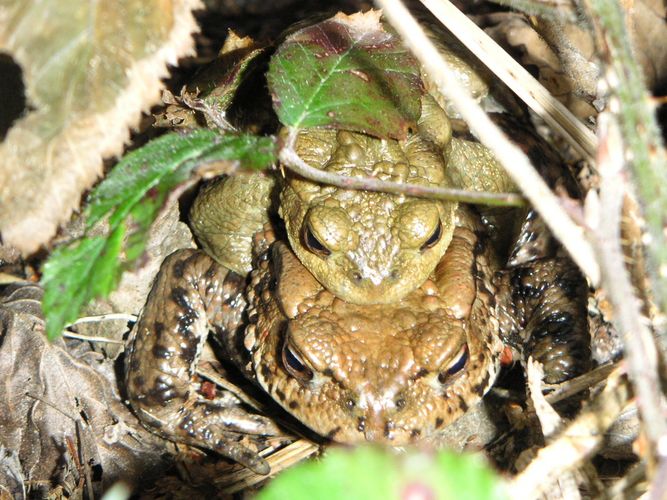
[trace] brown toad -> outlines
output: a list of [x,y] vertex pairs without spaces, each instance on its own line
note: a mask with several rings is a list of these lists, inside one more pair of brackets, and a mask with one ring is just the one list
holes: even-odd
[[497,259],[474,215],[460,210],[450,247],[426,282],[393,304],[360,305],[342,301],[322,286],[300,262],[285,243],[280,240],[259,255],[249,283],[199,250],[182,250],[165,260],[141,318],[125,365],[129,399],[137,414],[158,432],[179,441],[212,449],[263,473],[269,470],[264,460],[237,442],[242,435],[272,435],[277,429],[270,419],[244,411],[235,399],[207,400],[194,373],[199,353],[211,329],[230,350],[229,357],[249,378],[256,380],[283,408],[317,433],[346,444],[371,441],[397,445],[426,441],[466,412],[494,384],[504,343],[525,343],[527,351],[545,364],[548,381],[564,380],[586,365],[589,356],[584,302],[575,300],[586,292],[580,274],[564,259],[548,259],[499,273]]
[[[189,214],[195,233],[208,254],[189,250],[169,256],[160,272],[136,329],[126,365],[129,400],[139,416],[167,437],[211,449],[264,473],[269,469],[260,457],[239,443],[241,435],[261,436],[276,433],[275,424],[265,417],[247,413],[233,398],[205,399],[194,371],[209,330],[215,331],[228,348],[231,360],[288,411],[314,431],[341,442],[379,441],[397,445],[427,440],[461,415],[490,388],[495,378],[504,341],[523,346],[545,364],[551,381],[567,378],[587,364],[588,355],[582,279],[566,262],[552,259],[520,265],[505,274],[476,217],[455,202],[343,189],[308,181],[286,171],[283,176],[273,173],[236,175],[204,186]],[[421,99],[421,116],[416,129],[403,140],[384,139],[345,130],[308,129],[299,133],[295,148],[301,158],[322,170],[431,186],[459,187],[480,191],[510,191],[514,188],[488,150],[478,143],[454,137],[444,101],[428,93]],[[482,99],[487,89],[475,72],[458,56],[443,50]],[[268,223],[280,236],[285,235],[269,249],[261,233]]]

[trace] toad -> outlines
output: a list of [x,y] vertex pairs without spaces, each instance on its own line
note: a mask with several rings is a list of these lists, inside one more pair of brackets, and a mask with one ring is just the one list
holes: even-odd
[[[371,441],[399,445],[427,440],[466,412],[494,383],[505,344],[530,353],[544,364],[548,382],[561,381],[584,369],[589,359],[585,309],[585,282],[567,259],[535,258],[506,270],[475,213],[455,202],[325,186],[285,171],[236,175],[210,183],[201,190],[190,212],[191,225],[204,251],[183,250],[169,257],[162,266],[131,340],[126,362],[126,379],[130,404],[147,425],[169,438],[216,451],[261,473],[268,473],[268,464],[256,453],[239,442],[244,435],[260,441],[278,430],[272,419],[245,410],[234,397],[207,398],[195,373],[202,346],[212,330],[227,348],[229,361],[260,386],[289,413],[319,434],[344,443]],[[426,186],[457,187],[477,191],[511,191],[515,188],[485,146],[452,134],[451,111],[435,91],[421,97],[421,115],[416,128],[403,140],[380,138],[347,130],[311,128],[300,131],[295,144],[296,153],[313,167],[350,176],[364,176]],[[487,92],[484,82],[464,60],[445,48],[444,52],[481,100]]]

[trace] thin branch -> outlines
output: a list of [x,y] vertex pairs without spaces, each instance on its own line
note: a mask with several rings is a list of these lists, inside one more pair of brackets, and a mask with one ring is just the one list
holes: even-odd
[[78,324],[93,323],[97,323],[107,321],[113,321],[136,322],[138,318],[134,315],[125,313],[110,313],[101,315],[83,317],[66,326],[63,332],[63,337],[93,342],[116,344],[124,344],[124,341],[97,336],[91,336],[74,332],[68,329]]
[[654,477],[653,481],[648,491],[649,495],[649,500],[664,500],[667,489],[667,460],[664,458],[667,457],[667,450],[663,450],[659,452],[659,460],[655,471],[653,475]]
[[515,182],[540,214],[553,233],[569,252],[573,259],[595,285],[599,280],[599,269],[592,247],[585,238],[583,229],[574,223],[561,206],[558,199],[535,170],[525,155],[518,147],[511,143],[458,82],[445,62],[417,22],[399,0],[376,0],[377,4],[382,7],[386,16],[408,45],[424,67],[443,95],[456,106],[463,118],[475,134],[494,154]]
[[538,19],[533,24],[537,31],[558,58],[560,65],[566,76],[568,81],[576,95],[592,97],[598,97],[600,70],[599,65],[585,57],[581,52],[570,40],[566,34],[566,30],[563,21],[552,19]]
[[527,381],[527,385],[530,401],[535,412],[538,418],[543,436],[547,439],[551,438],[562,424],[562,419],[559,415],[547,400],[542,391],[543,384],[544,370],[542,364],[534,360],[531,355],[527,361],[525,366],[525,370]]
[[469,203],[502,206],[525,206],[525,200],[521,195],[513,193],[474,192],[460,189],[424,186],[416,184],[401,183],[386,181],[371,177],[351,177],[321,170],[308,165],[303,159],[299,157],[294,148],[297,135],[297,129],[290,129],[286,142],[279,152],[279,159],[284,166],[305,178],[312,181],[348,189],[374,191],[409,195],[414,197],[431,198]]
[[547,403],[554,404],[568,398],[601,382],[607,378],[612,371],[618,368],[619,363],[613,363],[600,366],[580,376],[555,385],[545,385],[545,389],[553,389],[545,396]]
[[639,462],[632,467],[624,476],[609,487],[606,492],[607,498],[614,499],[635,498],[640,495],[631,494],[629,495],[625,493],[626,490],[635,485],[644,479],[646,474],[646,464],[642,462]]

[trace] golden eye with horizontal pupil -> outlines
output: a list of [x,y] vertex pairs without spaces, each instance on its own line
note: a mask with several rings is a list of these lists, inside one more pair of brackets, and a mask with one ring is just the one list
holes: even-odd
[[334,253],[345,249],[348,243],[351,222],[346,212],[338,207],[331,207],[322,205],[318,205],[310,208],[302,221],[300,229],[300,245],[303,249],[320,257],[325,258]]
[[312,370],[305,365],[301,358],[290,346],[288,342],[285,342],[282,351],[282,361],[285,368],[290,374],[298,380],[305,382],[312,380],[313,376]]
[[467,344],[464,344],[457,355],[454,359],[438,376],[438,381],[443,384],[447,382],[450,377],[460,372],[465,366],[467,362],[468,358],[468,349]]
[[412,200],[398,207],[397,212],[397,218],[394,226],[400,239],[402,247],[416,250],[421,249],[422,251],[428,248],[427,245],[432,237],[436,235],[436,241],[439,237],[437,234],[443,235],[444,229],[437,229],[441,222],[441,215],[438,203],[430,200]]
[[440,220],[439,220],[437,225],[433,232],[425,242],[420,246],[420,251],[424,251],[433,247],[439,242],[442,236],[442,224]]
[[304,246],[310,251],[315,254],[324,257],[330,256],[331,252],[315,235],[312,230],[309,226],[304,226],[303,242]]

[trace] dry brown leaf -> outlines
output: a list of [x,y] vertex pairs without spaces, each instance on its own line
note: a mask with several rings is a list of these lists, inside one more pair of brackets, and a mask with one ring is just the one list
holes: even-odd
[[199,7],[199,0],[124,0],[116,2],[89,2],[82,0],[53,0],[46,3],[35,0],[14,0],[0,4],[0,50],[9,53],[22,68],[28,101],[34,110],[16,122],[0,147],[0,231],[5,242],[28,254],[35,251],[55,234],[57,228],[79,205],[82,193],[92,185],[102,172],[102,158],[119,154],[129,136],[129,129],[137,124],[143,111],[159,101],[162,84],[160,80],[168,74],[167,64],[176,64],[178,58],[192,52],[193,44],[191,34],[198,29],[190,10]]
[[165,468],[163,457],[167,450],[165,442],[142,427],[136,418],[122,402],[117,390],[115,363],[87,349],[83,342],[74,349],[67,349],[62,338],[52,344],[46,340],[40,304],[42,292],[36,284],[16,284],[5,290],[0,301],[0,372],[4,375],[0,387],[0,441],[6,448],[6,453],[13,453],[18,456],[20,467],[11,461],[0,461],[0,483],[5,484],[8,474],[14,479],[13,493],[30,484],[33,497],[43,498],[53,487],[71,491],[82,487],[87,467],[91,484],[97,496],[121,477],[129,485],[139,484]]

